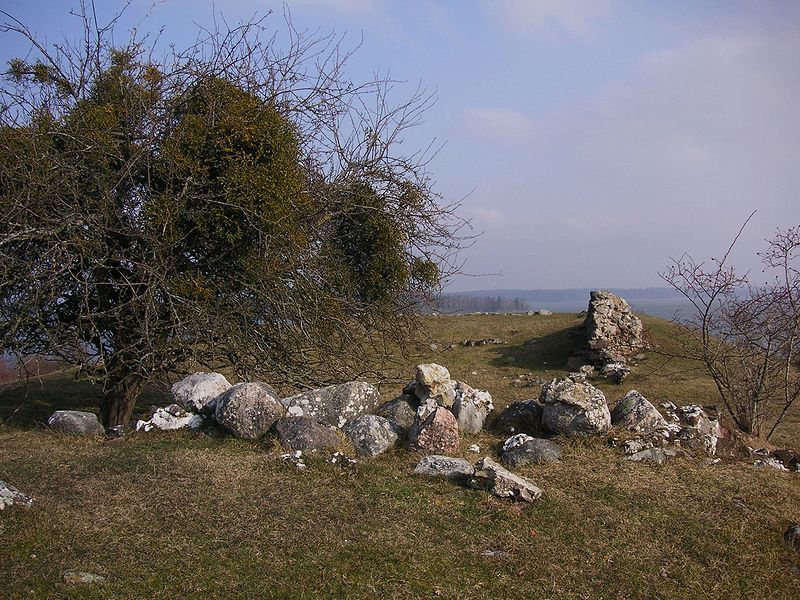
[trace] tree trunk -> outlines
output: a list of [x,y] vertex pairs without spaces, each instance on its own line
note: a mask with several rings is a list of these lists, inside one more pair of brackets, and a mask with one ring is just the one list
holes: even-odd
[[144,386],[143,381],[137,377],[128,377],[111,384],[104,394],[100,408],[100,420],[106,428],[118,425],[124,425],[129,422],[137,400]]

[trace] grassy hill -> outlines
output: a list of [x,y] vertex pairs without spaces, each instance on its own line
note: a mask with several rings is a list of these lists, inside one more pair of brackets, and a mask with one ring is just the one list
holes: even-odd
[[[271,597],[300,598],[800,598],[800,556],[782,543],[781,533],[800,518],[800,475],[756,468],[731,460],[709,466],[702,457],[675,459],[661,467],[627,462],[601,438],[566,441],[563,461],[516,470],[544,489],[545,495],[532,505],[517,504],[412,473],[419,456],[400,449],[346,469],[329,463],[324,456],[308,458],[305,472],[280,459],[281,451],[272,440],[251,443],[184,432],[137,434],[114,440],[68,438],[49,432],[41,424],[55,408],[96,409],[97,391],[62,372],[22,386],[5,386],[0,396],[0,476],[36,499],[33,509],[0,512],[0,594],[13,598],[248,598]],[[490,391],[498,408],[539,394],[538,381],[565,374],[565,361],[580,338],[580,320],[571,315],[531,316],[426,317],[424,337],[395,371],[396,382],[412,378],[415,363],[434,361],[449,367],[453,377]],[[611,404],[635,388],[654,402],[715,403],[714,384],[692,363],[668,359],[658,351],[670,349],[669,324],[657,319],[644,319],[656,349],[621,386],[601,385]],[[106,575],[105,584],[70,588],[60,578],[70,568]],[[504,437],[487,432],[463,444],[461,455],[473,461],[480,457],[465,450],[470,443],[477,442],[484,453],[495,454]],[[800,423],[797,414],[776,435],[777,445],[798,445]],[[506,344],[463,348],[460,340],[500,337]],[[138,409],[165,402],[164,391],[149,390]],[[380,392],[388,400],[403,387],[401,383],[382,383]]]

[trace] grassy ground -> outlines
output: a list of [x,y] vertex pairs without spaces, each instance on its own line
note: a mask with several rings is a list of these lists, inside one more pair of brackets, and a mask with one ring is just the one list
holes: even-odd
[[[282,461],[272,440],[250,443],[182,433],[132,435],[116,440],[66,438],[38,426],[56,406],[94,409],[97,392],[62,373],[23,388],[6,387],[0,396],[0,478],[37,498],[33,509],[0,512],[0,594],[13,598],[207,598],[211,597],[486,598],[800,598],[800,556],[782,543],[781,533],[800,518],[800,477],[731,461],[711,466],[699,458],[676,459],[662,467],[628,463],[602,439],[564,440],[565,456],[561,463],[517,469],[545,490],[543,498],[531,505],[516,504],[412,473],[418,457],[401,449],[344,470],[316,456],[304,472]],[[537,395],[540,387],[525,382],[563,375],[566,359],[579,339],[574,315],[430,317],[426,319],[427,336],[403,372],[410,379],[416,362],[433,360],[448,367],[454,377],[490,390],[498,406]],[[653,353],[622,386],[602,386],[612,403],[633,387],[657,402],[714,403],[714,386],[692,365]],[[106,584],[68,588],[60,579],[66,569],[88,570],[108,577]],[[654,344],[666,351],[670,343],[666,323],[647,320]],[[506,339],[506,345],[445,349],[462,338]],[[800,429],[795,416],[778,434],[777,443],[796,446]],[[474,440],[488,453],[495,452],[503,437],[486,432]],[[151,402],[163,402],[163,393],[152,389],[139,407],[144,413]],[[386,384],[381,391],[388,399],[402,386]]]

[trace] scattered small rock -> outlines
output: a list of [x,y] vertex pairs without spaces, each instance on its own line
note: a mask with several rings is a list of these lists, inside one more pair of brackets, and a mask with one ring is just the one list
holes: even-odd
[[461,341],[461,345],[465,347],[470,347],[492,345],[503,345],[507,343],[503,340],[495,338],[486,338],[484,339],[465,339]]
[[0,510],[2,510],[13,505],[19,506],[25,508],[30,508],[33,503],[33,499],[20,491],[15,487],[0,480]]
[[470,485],[478,489],[485,489],[498,497],[518,499],[531,503],[542,495],[542,490],[531,482],[510,472],[488,457],[484,457],[475,466],[475,473],[470,481]]
[[762,459],[758,459],[752,464],[756,467],[761,468],[770,468],[781,471],[789,471],[782,462],[772,457],[767,457]]
[[78,585],[97,584],[104,583],[107,579],[103,576],[88,572],[75,570],[69,570],[63,573],[63,580],[66,585]]
[[480,453],[480,446],[476,444],[471,444],[467,449],[468,452],[475,453]]
[[203,423],[203,419],[200,415],[193,413],[189,413],[180,406],[176,404],[171,404],[166,407],[155,409],[152,414],[150,420],[146,421],[139,420],[136,424],[136,431],[141,431],[148,432],[154,429],[165,431],[176,430],[185,428],[192,429],[198,429]]
[[674,455],[673,453],[661,448],[649,448],[647,449],[641,450],[631,455],[626,457],[626,460],[637,462],[652,462],[662,466],[666,461],[668,456]]

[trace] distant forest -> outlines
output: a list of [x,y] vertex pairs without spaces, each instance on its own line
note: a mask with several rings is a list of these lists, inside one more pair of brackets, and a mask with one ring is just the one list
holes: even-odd
[[443,313],[458,313],[481,312],[495,313],[518,312],[526,312],[530,310],[528,302],[520,298],[509,298],[498,296],[479,296],[451,294],[445,294],[436,299],[434,309]]

